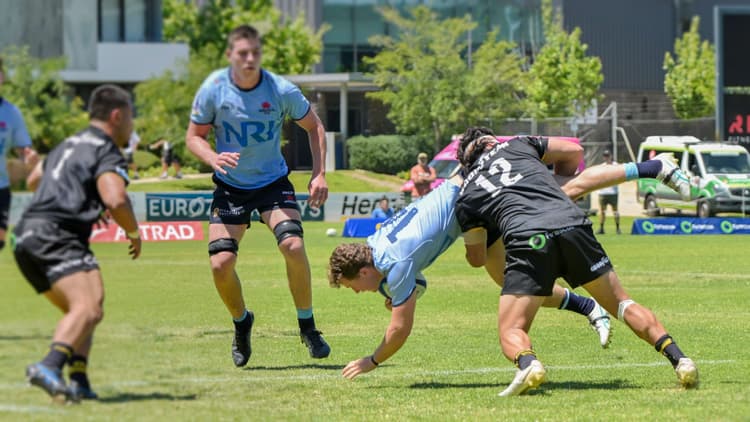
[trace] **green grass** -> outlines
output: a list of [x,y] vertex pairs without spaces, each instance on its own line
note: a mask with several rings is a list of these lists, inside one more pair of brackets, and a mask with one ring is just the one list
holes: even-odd
[[[405,181],[395,176],[374,173],[358,170],[337,170],[326,174],[326,179],[330,192],[377,192],[398,190],[396,189]],[[203,177],[178,180],[170,179],[144,183],[132,183],[127,189],[133,192],[159,192],[205,190],[213,190],[214,186],[210,175],[204,175]],[[306,193],[310,177],[310,171],[294,171],[288,176],[298,192]],[[358,179],[355,175],[362,175]]]
[[747,420],[750,416],[750,353],[745,323],[750,315],[750,261],[747,257],[748,236],[600,236],[626,288],[637,301],[653,309],[685,352],[698,363],[702,382],[699,390],[681,391],[666,360],[617,321],[611,348],[603,351],[584,318],[571,312],[541,310],[531,332],[538,355],[548,368],[549,382],[528,397],[500,398],[496,395],[513,379],[513,366],[502,357],[497,341],[496,312],[498,291],[481,269],[472,269],[465,263],[460,240],[425,272],[430,286],[418,304],[415,327],[405,347],[378,369],[351,382],[339,376],[348,361],[370,354],[379,343],[390,318],[379,295],[328,288],[324,269],[332,247],[346,239],[325,237],[325,229],[339,224],[309,222],[305,225],[307,246],[313,272],[316,321],[334,350],[327,360],[311,360],[297,335],[295,314],[285,278],[282,259],[268,230],[258,226],[248,231],[241,245],[238,269],[247,299],[256,316],[251,363],[246,369],[236,369],[230,360],[231,321],[210,280],[205,242],[145,243],[141,260],[129,261],[125,244],[93,244],[104,274],[106,290],[105,318],[97,330],[89,374],[102,400],[77,406],[55,407],[41,390],[23,385],[24,365],[43,357],[59,314],[46,300],[35,295],[18,272],[7,247],[0,255],[4,292],[0,312],[0,420],[241,420],[568,420]]

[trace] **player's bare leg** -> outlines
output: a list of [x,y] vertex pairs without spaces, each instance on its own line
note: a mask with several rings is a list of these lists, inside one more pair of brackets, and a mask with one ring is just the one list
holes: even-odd
[[[232,346],[232,358],[235,365],[239,367],[246,365],[252,353],[251,344],[251,332],[254,319],[254,314],[247,309],[243,295],[241,283],[235,269],[237,258],[237,246],[241,240],[246,229],[246,225],[209,224],[209,242],[223,242],[215,247],[217,251],[212,251],[210,246],[210,263],[215,287],[226,307],[232,316],[235,330]],[[232,245],[229,239],[233,239],[236,243]]]
[[302,236],[301,226],[297,226],[302,219],[297,209],[275,209],[262,213],[262,218],[272,232],[282,240],[277,240],[279,249],[285,260],[288,284],[296,309],[302,342],[307,346],[310,356],[314,358],[326,358],[330,353],[330,347],[325,341],[316,327],[313,312],[311,278],[311,271]]

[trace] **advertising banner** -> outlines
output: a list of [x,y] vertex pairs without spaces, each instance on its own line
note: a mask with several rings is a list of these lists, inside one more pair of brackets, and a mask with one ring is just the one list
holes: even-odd
[[652,219],[634,219],[632,227],[631,234],[640,235],[682,235],[705,234],[750,234],[750,218],[654,218]]
[[[194,221],[175,221],[173,222],[165,222],[143,223],[139,223],[139,231],[142,241],[147,242],[170,241],[195,240],[204,240],[203,223]],[[95,227],[92,231],[90,239],[91,243],[104,242],[127,242],[126,232],[114,223],[110,223],[108,226],[100,228]]]
[[[147,221],[208,221],[211,212],[212,192],[206,191],[197,192],[171,193],[145,193],[145,206],[146,212],[145,217]],[[308,205],[308,194],[296,194],[303,221],[323,221],[325,217],[325,207],[314,209]],[[255,221],[259,221],[260,217],[255,210],[251,218]]]

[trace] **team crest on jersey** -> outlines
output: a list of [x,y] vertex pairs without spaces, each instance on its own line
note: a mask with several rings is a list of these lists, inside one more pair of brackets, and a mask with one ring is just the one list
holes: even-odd
[[271,103],[267,101],[265,101],[261,104],[261,108],[258,111],[267,115],[276,111],[273,107]]

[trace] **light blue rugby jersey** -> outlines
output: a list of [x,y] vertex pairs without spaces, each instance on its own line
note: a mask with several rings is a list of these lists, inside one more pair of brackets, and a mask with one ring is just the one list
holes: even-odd
[[243,189],[256,189],[267,185],[288,173],[288,167],[281,153],[280,134],[286,115],[295,120],[302,119],[309,111],[310,105],[297,86],[283,78],[265,70],[261,70],[261,80],[257,86],[249,90],[242,90],[233,83],[230,77],[230,68],[224,68],[213,72],[202,84],[195,97],[192,108],[191,119],[195,124],[212,124],[216,134],[216,152],[240,152],[240,158],[236,169],[226,168],[227,174],[216,173],[217,177],[228,185]]
[[367,238],[367,243],[373,250],[374,267],[384,274],[391,293],[393,306],[398,306],[408,300],[416,286],[415,277],[424,278],[420,272],[426,268],[451,245],[452,245],[461,233],[455,214],[455,205],[460,188],[450,182],[445,182],[421,199],[411,204],[383,223],[375,233]]
[[16,106],[0,97],[0,188],[6,188],[10,186],[10,181],[7,169],[7,155],[11,149],[16,148],[31,147],[32,143],[22,116],[19,110]]

